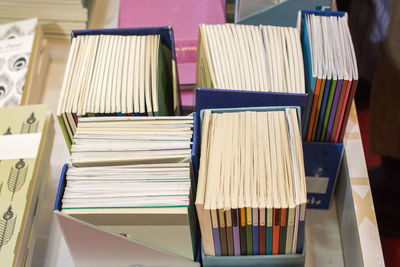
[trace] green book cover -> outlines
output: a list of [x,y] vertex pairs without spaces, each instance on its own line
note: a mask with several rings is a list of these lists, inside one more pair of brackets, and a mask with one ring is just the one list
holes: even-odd
[[0,108],[0,143],[2,147],[0,154],[0,261],[2,266],[14,266],[19,253],[26,253],[22,251],[16,251],[20,246],[25,230],[30,229],[28,215],[29,211],[33,208],[32,192],[31,188],[36,186],[36,175],[38,160],[38,155],[45,123],[46,119],[47,105],[34,105],[30,106],[21,106]]
[[333,80],[332,80],[330,88],[326,110],[324,117],[322,131],[322,133],[319,141],[323,142],[325,140],[325,136],[328,124],[330,112],[331,112],[334,95],[337,82],[337,79]]
[[250,208],[246,208],[246,241],[247,255],[253,255],[253,250],[252,233],[252,209]]

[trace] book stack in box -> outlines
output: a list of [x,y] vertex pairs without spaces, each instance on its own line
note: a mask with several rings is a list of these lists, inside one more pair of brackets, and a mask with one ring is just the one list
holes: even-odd
[[298,116],[295,108],[276,108],[272,110],[260,109],[252,111],[224,110],[204,110],[202,121],[202,138],[199,177],[196,200],[196,204],[205,256],[268,255],[302,253],[303,249],[306,200],[306,190],[303,155]]

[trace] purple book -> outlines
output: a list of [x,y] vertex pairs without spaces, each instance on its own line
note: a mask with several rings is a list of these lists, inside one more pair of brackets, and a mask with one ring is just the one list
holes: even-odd
[[329,118],[327,129],[325,136],[325,142],[329,142],[333,126],[339,98],[340,93],[343,82],[343,79],[339,80],[338,79],[336,86],[334,98],[331,109],[330,113]]
[[238,209],[232,209],[231,215],[232,217],[233,238],[234,242],[234,252],[235,256],[239,256],[241,255],[240,250],[240,241],[239,226],[239,222]]
[[219,229],[218,219],[217,212],[216,210],[210,210],[212,227],[212,231],[214,242],[215,256],[220,256],[222,255],[220,238]]

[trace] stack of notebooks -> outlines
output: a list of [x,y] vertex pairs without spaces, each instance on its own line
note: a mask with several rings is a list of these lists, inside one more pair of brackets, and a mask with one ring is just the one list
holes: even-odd
[[200,165],[196,201],[196,206],[199,220],[204,251],[206,256],[272,255],[302,253],[303,247],[306,200],[306,190],[303,155],[297,110],[293,108],[280,108],[253,108],[253,111],[243,111],[243,109],[219,110],[204,110],[202,116],[202,132]]
[[71,152],[72,165],[67,170],[65,188],[62,201],[62,212],[94,225],[106,231],[127,237],[127,238],[187,259],[194,260],[195,250],[194,217],[192,196],[191,151],[193,132],[193,116],[177,117],[104,117],[80,118]]
[[259,26],[227,24],[223,25],[200,25],[199,50],[197,65],[197,82],[196,87],[238,90],[271,92],[292,93],[305,93],[303,58],[301,47],[299,31],[295,28],[268,26]]
[[72,39],[72,43],[58,105],[57,115],[68,144],[70,145],[76,132],[79,117],[107,116],[160,115],[174,115],[174,101],[171,86],[170,66],[167,65],[167,52],[162,42],[159,34],[143,35],[102,35],[100,31],[97,35],[79,35]]
[[54,132],[52,116],[47,111],[47,106],[42,105],[0,108],[0,206],[0,261],[2,266],[29,266],[33,255],[36,231],[38,224],[38,214],[44,198],[47,183],[49,164]]
[[303,138],[308,141],[335,142],[342,142],[357,85],[358,77],[358,72],[356,59],[352,40],[347,22],[347,14],[336,12],[324,12],[302,11],[299,15],[299,27],[302,33],[303,52],[305,59],[306,89],[313,93],[308,95],[313,96],[309,101],[309,107],[305,118],[303,132]]
[[47,49],[47,44],[43,37],[41,29],[37,24],[37,19],[29,19],[0,25],[0,107],[11,106],[15,106],[21,104],[35,104],[40,103],[44,81],[46,76],[49,59]]
[[75,29],[84,29],[87,27],[88,15],[87,4],[85,0],[60,0],[54,1],[32,0],[4,0],[0,2],[0,22],[9,22],[33,17],[37,17],[39,19],[39,23],[42,27],[46,38],[52,41],[68,41],[71,31]]

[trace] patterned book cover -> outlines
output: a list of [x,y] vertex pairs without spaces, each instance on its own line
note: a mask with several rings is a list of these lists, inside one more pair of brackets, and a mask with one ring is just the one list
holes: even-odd
[[47,109],[47,105],[34,105],[32,106],[24,106],[0,108],[0,199],[0,261],[2,266],[14,266],[16,260],[14,259],[18,252],[23,234],[27,222],[27,218],[28,209],[32,195],[32,188],[36,181],[34,175],[38,159],[39,146],[41,142],[42,132],[44,128]]
[[25,82],[25,78],[28,72],[29,60],[32,50],[35,35],[35,31],[37,23],[37,19],[29,19],[0,25],[0,107],[13,106],[19,105],[21,101]]

